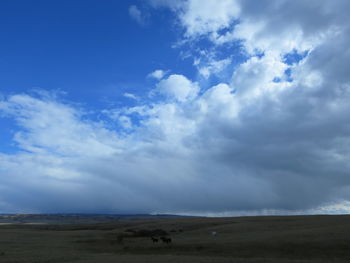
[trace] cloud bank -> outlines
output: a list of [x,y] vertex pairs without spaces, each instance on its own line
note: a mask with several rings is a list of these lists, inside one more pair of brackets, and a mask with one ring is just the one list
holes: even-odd
[[[350,9],[350,1],[259,1],[209,0],[167,1],[149,2],[159,12],[166,7],[177,16],[175,22],[183,32],[183,40],[194,45],[205,38],[216,51],[238,42],[246,58],[232,70],[229,79],[225,79],[208,88],[201,87],[198,81],[177,73],[163,78],[158,73],[154,77],[159,80],[152,90],[160,99],[142,99],[136,106],[105,109],[106,121],[93,121],[83,109],[53,96],[35,96],[20,94],[5,97],[0,102],[1,117],[15,120],[19,128],[12,138],[20,150],[14,154],[0,153],[0,203],[2,211],[76,212],[148,213],[152,212],[214,214],[262,213],[269,210],[275,213],[304,212],[347,212],[350,199],[350,139],[349,113],[350,83],[349,18],[346,11]],[[206,78],[216,73],[214,65],[224,59],[212,56],[203,74]],[[235,54],[227,54],[226,63],[220,64],[220,70],[229,65]],[[114,129],[111,123],[124,124]]]

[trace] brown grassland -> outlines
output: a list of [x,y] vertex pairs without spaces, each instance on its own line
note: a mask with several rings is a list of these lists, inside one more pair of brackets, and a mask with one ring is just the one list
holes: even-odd
[[[12,224],[0,226],[0,263],[23,263],[100,262],[104,263],[115,262],[164,262],[168,263],[177,262],[228,262],[236,263],[251,262],[350,262],[350,216],[270,216],[265,217],[207,218],[159,218],[132,220],[123,220],[101,223],[59,224],[55,225],[51,224]],[[161,242],[152,243],[151,237],[162,235],[172,239],[171,245]],[[214,230],[218,235],[211,235]]]

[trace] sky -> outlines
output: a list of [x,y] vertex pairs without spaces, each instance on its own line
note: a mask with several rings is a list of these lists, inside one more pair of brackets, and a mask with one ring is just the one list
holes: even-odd
[[204,0],[131,0],[125,1],[69,0],[2,0],[0,7],[0,213],[163,213],[218,216],[282,214],[333,214],[350,212],[350,118],[350,19],[346,11],[350,9],[349,0]]

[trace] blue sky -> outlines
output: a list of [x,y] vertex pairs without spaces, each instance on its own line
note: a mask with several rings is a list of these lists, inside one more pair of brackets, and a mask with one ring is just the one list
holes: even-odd
[[314,213],[347,213],[349,209],[349,148],[348,105],[350,81],[348,74],[349,64],[349,1],[279,1],[261,0],[261,6],[252,0],[206,0],[62,1],[14,1],[0,1],[0,212],[66,212],[163,213],[222,215]]
[[[148,26],[140,26],[129,16],[128,9],[132,2],[128,1],[119,2],[113,1],[106,1],[102,6],[94,1],[35,1],[31,3],[27,1],[2,1],[0,15],[2,41],[1,42],[1,71],[3,75],[0,82],[3,92],[21,92],[36,88],[70,91],[69,95],[72,99],[93,104],[102,101],[104,96],[116,98],[126,89],[140,92],[140,85],[144,84],[146,75],[155,68],[161,67],[170,68],[185,68],[183,61],[177,58],[177,52],[169,48],[175,37],[173,30],[166,30],[169,20],[156,13],[153,17]],[[165,27],[155,26],[160,23]]]

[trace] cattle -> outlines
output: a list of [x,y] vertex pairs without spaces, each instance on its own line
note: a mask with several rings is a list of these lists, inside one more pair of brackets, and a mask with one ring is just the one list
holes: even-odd
[[160,237],[160,239],[164,242],[162,243],[170,244],[172,242],[171,238],[164,237]]
[[154,237],[151,237],[151,239],[153,243],[157,243],[158,241],[158,239]]

